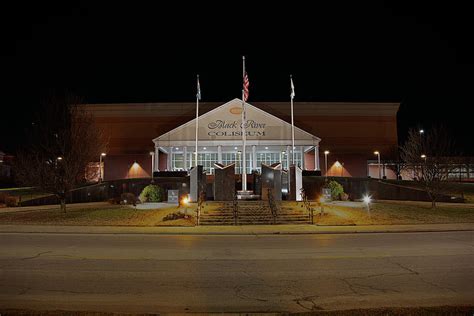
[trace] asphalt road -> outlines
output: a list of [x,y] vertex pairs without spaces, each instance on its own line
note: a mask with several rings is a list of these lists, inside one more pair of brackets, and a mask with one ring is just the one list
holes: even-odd
[[132,312],[300,312],[309,310],[359,308],[390,306],[426,306],[474,304],[474,232],[430,233],[344,234],[312,235],[220,236],[43,234],[1,234],[0,261],[0,308],[18,308]]

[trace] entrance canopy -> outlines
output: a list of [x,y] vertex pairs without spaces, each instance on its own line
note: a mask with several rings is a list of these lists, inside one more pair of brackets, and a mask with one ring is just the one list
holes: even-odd
[[[238,99],[234,99],[200,116],[199,117],[199,125],[198,138],[200,146],[214,146],[218,145],[229,146],[234,146],[241,145],[242,141],[241,128],[241,121],[242,101]],[[278,145],[282,146],[291,145],[291,124],[250,104],[246,103],[247,130],[247,145]],[[155,146],[164,148],[172,146],[195,146],[195,134],[196,118],[188,122],[154,139]],[[318,145],[321,139],[295,126],[295,146],[314,146]]]
[[[250,104],[246,103],[246,143],[248,148],[246,160],[250,162],[246,165],[249,170],[256,169],[260,166],[259,162],[267,163],[276,161],[285,162],[288,167],[293,156],[296,164],[299,159],[299,164],[303,168],[304,158],[304,153],[313,149],[318,152],[321,139],[295,126],[295,156],[291,148],[291,124]],[[211,167],[214,162],[226,164],[230,162],[239,160],[238,155],[242,149],[241,119],[242,101],[238,99],[234,99],[200,116],[198,122],[199,155],[209,154],[198,158],[198,163]],[[159,156],[159,151],[168,155],[167,170],[177,170],[181,169],[188,170],[193,164],[195,146],[196,118],[154,139],[156,160]],[[316,162],[314,167],[319,170],[319,161]],[[320,160],[317,153],[315,159]],[[155,166],[160,167],[157,160]]]

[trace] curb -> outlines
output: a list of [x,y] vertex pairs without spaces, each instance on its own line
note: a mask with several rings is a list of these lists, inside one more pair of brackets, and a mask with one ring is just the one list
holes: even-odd
[[392,228],[386,227],[379,229],[357,229],[353,226],[350,227],[353,229],[335,229],[306,231],[290,230],[260,231],[207,231],[162,231],[164,230],[154,231],[151,229],[147,231],[134,228],[128,230],[110,229],[94,229],[90,230],[78,229],[75,227],[70,227],[61,226],[60,230],[46,229],[25,227],[25,230],[10,228],[3,230],[0,224],[0,234],[68,234],[91,235],[199,235],[222,236],[227,235],[232,236],[281,235],[313,235],[336,234],[366,234],[409,233],[431,233],[454,232],[465,232],[474,231],[474,226],[468,227],[457,227],[450,228],[446,227],[432,228],[434,227],[426,228],[420,227],[412,229],[402,228]]

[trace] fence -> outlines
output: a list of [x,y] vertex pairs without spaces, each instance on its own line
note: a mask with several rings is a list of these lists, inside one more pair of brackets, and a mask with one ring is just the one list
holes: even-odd
[[[140,194],[144,187],[152,183],[150,178],[146,178],[144,179],[126,179],[103,182],[102,183],[85,186],[74,189],[67,196],[66,203],[70,204],[75,203],[95,202],[104,201],[120,197],[122,193],[133,193],[136,197]],[[189,178],[176,178],[168,177],[166,178],[155,178],[152,184],[158,185],[163,188],[165,195],[163,200],[167,200],[167,190],[179,190],[180,195],[189,193]],[[42,197],[26,201],[21,201],[20,206],[32,206],[39,205],[58,204],[59,202],[57,197],[52,195]]]

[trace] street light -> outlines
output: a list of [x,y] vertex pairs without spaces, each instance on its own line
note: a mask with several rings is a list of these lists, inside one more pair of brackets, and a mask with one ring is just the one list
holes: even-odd
[[106,153],[102,153],[100,154],[99,171],[99,183],[102,182],[103,178],[103,174],[102,161],[103,157],[107,156],[106,155]]
[[371,200],[372,202],[371,196],[367,195],[366,194],[363,198],[364,205],[365,203],[367,207],[367,211],[368,213],[370,218],[370,206]]
[[327,171],[328,173],[327,168],[327,157],[330,152],[327,150],[325,152],[324,150],[325,160],[325,176],[327,179]]
[[424,160],[424,164],[425,165],[421,165],[421,167],[422,177],[424,178],[425,167],[427,166],[423,166],[426,165],[426,160],[427,156],[424,154],[423,153],[420,157]]
[[419,135],[420,143],[422,143],[422,142],[424,131],[425,130],[421,129],[419,131]]
[[189,195],[187,195],[183,197],[181,201],[181,205],[184,205],[185,207],[185,209],[184,214],[186,219],[187,217],[187,210],[190,200]]
[[156,152],[150,151],[150,154],[149,152],[151,159],[151,177],[153,181],[154,173],[154,159],[155,161],[154,157],[155,153]]
[[378,156],[378,167],[379,179],[381,179],[381,166],[380,157],[380,153],[379,151],[375,151],[374,154]]

